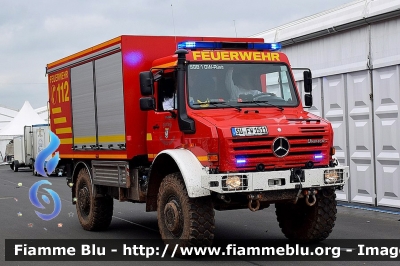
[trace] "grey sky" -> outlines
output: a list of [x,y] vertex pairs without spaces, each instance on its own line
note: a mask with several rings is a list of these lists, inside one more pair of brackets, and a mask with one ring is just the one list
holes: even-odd
[[243,37],[252,35],[295,20],[351,2],[351,0],[258,0],[247,1],[227,0],[202,0],[198,1],[158,0],[87,0],[83,1],[75,0],[64,1],[56,0],[0,0],[0,105],[15,109],[21,108],[25,100],[29,101],[34,108],[45,106],[47,102],[47,79],[45,75],[45,68],[46,64],[110,39],[122,35],[173,35],[206,36],[234,36]]

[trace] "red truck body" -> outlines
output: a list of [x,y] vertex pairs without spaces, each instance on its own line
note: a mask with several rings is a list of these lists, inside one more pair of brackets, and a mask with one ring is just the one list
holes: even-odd
[[[150,154],[150,160],[155,151],[148,152],[146,138],[147,112],[141,111],[138,102],[141,96],[139,88],[139,72],[152,68],[154,60],[173,54],[177,48],[177,43],[185,40],[202,41],[243,41],[264,42],[259,38],[235,38],[213,37],[155,36],[121,36],[54,62],[47,65],[49,90],[51,129],[62,141],[58,151],[61,159],[131,159],[135,157]],[[75,88],[71,88],[70,73],[71,68],[121,51],[122,61],[124,120],[125,134],[103,136],[107,138],[113,138],[117,143],[126,144],[126,149],[109,150],[93,149],[72,149],[73,147],[88,143],[92,137],[92,143],[96,143],[94,134],[74,139],[73,132],[71,96]],[[161,147],[156,150],[161,151]]]

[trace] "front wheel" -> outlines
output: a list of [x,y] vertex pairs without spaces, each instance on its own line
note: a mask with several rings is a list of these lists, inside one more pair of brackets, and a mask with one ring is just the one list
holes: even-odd
[[101,197],[94,198],[90,176],[87,169],[85,167],[79,171],[75,187],[76,187],[76,207],[79,221],[82,227],[86,230],[91,231],[95,231],[104,230],[108,228],[110,224],[112,219],[113,209],[113,198],[108,195]]
[[297,204],[289,203],[275,203],[277,219],[280,227],[284,235],[290,240],[302,242],[318,242],[327,238],[332,231],[335,224],[337,210],[336,205],[336,195],[334,189],[322,189],[316,196],[316,203],[312,206],[307,206],[304,199],[299,200]]
[[[161,236],[167,245],[168,240],[179,240],[180,246],[211,246],[213,241],[215,228],[214,211],[210,197],[189,198],[181,173],[174,173],[166,176],[160,184],[157,202],[158,224]],[[172,251],[173,246],[169,244],[169,251]]]

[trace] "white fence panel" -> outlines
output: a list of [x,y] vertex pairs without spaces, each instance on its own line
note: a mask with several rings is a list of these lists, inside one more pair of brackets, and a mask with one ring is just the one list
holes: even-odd
[[399,75],[400,70],[398,65],[377,69],[373,71],[373,83],[375,118],[375,135],[376,167],[377,205],[400,207],[400,172],[399,168],[400,156],[400,128],[399,111],[400,95],[399,90],[400,80]]
[[[324,97],[323,104],[325,113],[324,118],[330,121],[332,125],[334,132],[334,139],[333,144],[336,150],[336,156],[341,165],[348,165],[347,152],[347,146],[346,142],[347,128],[346,124],[347,124],[345,96],[345,86],[344,75],[334,75],[332,76],[324,77],[322,80],[323,93]],[[348,188],[347,184],[343,191],[337,191],[337,198],[340,200],[348,200]]]
[[375,202],[374,170],[373,147],[372,103],[370,97],[371,89],[370,74],[367,70],[347,74],[347,80],[348,114],[349,114],[348,123],[349,133],[350,175],[351,201],[372,204]]

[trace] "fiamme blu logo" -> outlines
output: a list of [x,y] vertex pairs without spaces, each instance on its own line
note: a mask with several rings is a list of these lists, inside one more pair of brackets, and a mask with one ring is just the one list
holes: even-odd
[[[48,214],[44,214],[38,211],[34,211],[38,216],[40,218],[47,221],[52,219],[54,218],[60,213],[61,209],[61,201],[59,196],[54,190],[46,188],[42,188],[49,193],[52,198],[54,202],[54,209],[52,213]],[[29,197],[32,204],[36,207],[40,209],[45,209],[45,208],[41,203],[38,198],[38,191],[40,186],[44,184],[52,185],[49,181],[45,180],[41,180],[33,184],[29,191]],[[43,201],[47,204],[51,204],[49,199],[46,195],[42,195],[41,197]]]
[[[51,155],[56,151],[60,144],[60,140],[53,132],[49,131],[50,135],[50,143],[46,148],[39,152],[35,162],[35,168],[38,174],[48,177],[56,168],[59,160],[59,155],[58,151],[46,164],[46,158]],[[53,219],[60,213],[62,204],[59,196],[54,190],[47,188],[42,188],[48,193],[49,193],[54,203],[54,210],[49,214],[45,214],[38,211],[35,211],[39,218],[47,221]],[[29,191],[29,198],[32,204],[36,207],[40,209],[45,209],[45,206],[39,201],[38,195],[39,189],[41,185],[52,185],[52,183],[47,180],[40,180],[32,185]],[[50,198],[46,195],[42,195],[41,198],[46,204],[50,204]]]
[[49,131],[50,135],[50,142],[48,146],[44,149],[40,151],[36,159],[35,164],[34,166],[38,174],[42,175],[43,176],[48,176],[54,171],[57,166],[59,159],[59,153],[57,152],[54,157],[52,157],[46,164],[46,158],[51,155],[56,151],[60,144],[60,140],[59,139],[53,132]]

